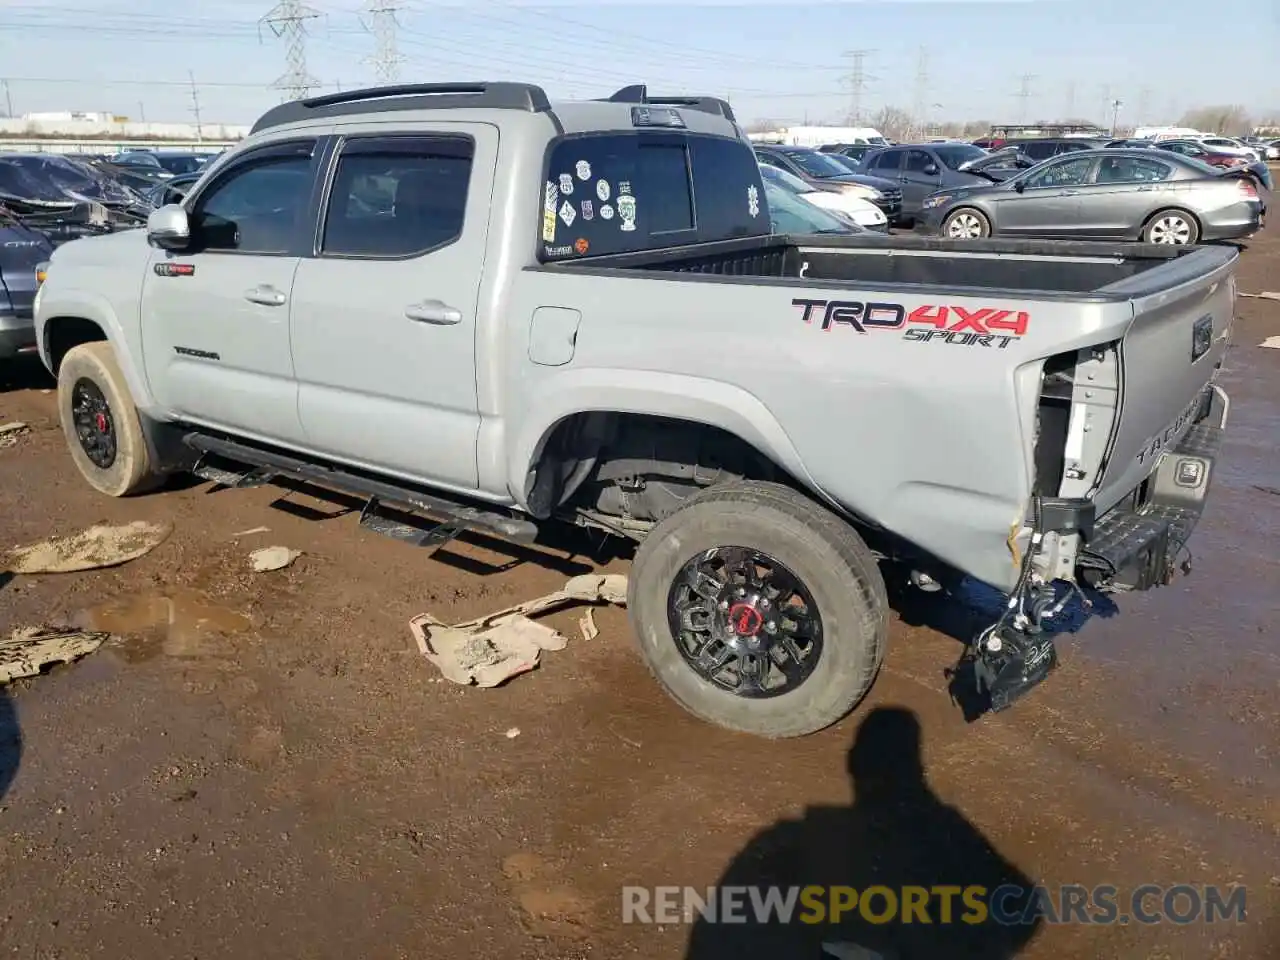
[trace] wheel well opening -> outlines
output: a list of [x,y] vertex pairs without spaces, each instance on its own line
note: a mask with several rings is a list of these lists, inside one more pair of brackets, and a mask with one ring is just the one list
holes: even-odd
[[568,505],[643,522],[656,522],[700,490],[728,479],[768,480],[805,490],[790,474],[766,454],[733,433],[705,423],[652,415],[608,412],[575,413],[559,422],[550,434],[527,479],[526,499],[534,516],[547,516]]
[[46,349],[54,375],[56,375],[65,356],[73,348],[85,343],[103,341],[108,339],[106,334],[99,325],[92,321],[77,317],[57,317],[49,319],[45,327]]
[[1203,225],[1198,217],[1192,212],[1184,208],[1173,206],[1168,206],[1160,209],[1152,213],[1143,223],[1142,228],[1144,232],[1149,225],[1159,217],[1170,214],[1178,214],[1185,217],[1191,221],[1196,228],[1197,232],[1203,232]]

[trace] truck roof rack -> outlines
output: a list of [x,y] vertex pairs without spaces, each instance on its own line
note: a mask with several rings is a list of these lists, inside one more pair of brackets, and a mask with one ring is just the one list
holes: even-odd
[[732,122],[737,122],[729,102],[718,98],[708,97],[652,97],[648,95],[647,86],[642,83],[622,88],[604,100],[610,102],[643,105],[681,106],[701,112],[721,116]]
[[530,112],[545,112],[550,110],[550,103],[543,89],[537,85],[509,82],[475,83],[435,83],[386,85],[347,91],[287,102],[267,111],[252,127],[251,134],[288,123],[309,119],[360,114],[372,110],[402,110],[472,108],[503,109]]

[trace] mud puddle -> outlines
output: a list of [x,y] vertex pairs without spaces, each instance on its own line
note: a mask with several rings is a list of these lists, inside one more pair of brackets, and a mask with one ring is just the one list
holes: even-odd
[[208,596],[190,590],[173,590],[161,593],[136,595],[93,606],[80,612],[75,619],[75,624],[82,629],[106,632],[129,639],[115,650],[129,662],[145,661],[159,656],[192,657],[212,652],[210,645],[220,637],[244,633],[253,627],[249,617],[218,603]]

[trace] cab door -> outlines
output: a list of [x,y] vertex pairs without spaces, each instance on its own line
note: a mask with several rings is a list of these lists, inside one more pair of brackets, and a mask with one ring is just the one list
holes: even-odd
[[320,140],[311,138],[284,140],[253,149],[233,161],[186,201],[192,241],[185,252],[153,250],[141,288],[141,316],[145,371],[154,396],[176,418],[269,441],[295,443],[301,440],[289,323],[294,277],[312,225],[312,194],[319,166]]

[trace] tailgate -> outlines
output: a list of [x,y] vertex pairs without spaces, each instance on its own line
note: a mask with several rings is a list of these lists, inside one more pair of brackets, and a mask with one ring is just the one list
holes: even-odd
[[1100,515],[1120,501],[1150,474],[1162,451],[1175,445],[1198,416],[1207,386],[1214,378],[1225,351],[1234,314],[1236,249],[1227,247],[1202,247],[1144,275],[1109,286],[1107,294],[1133,288],[1134,319],[1120,346],[1120,408],[1100,486],[1094,498]]

